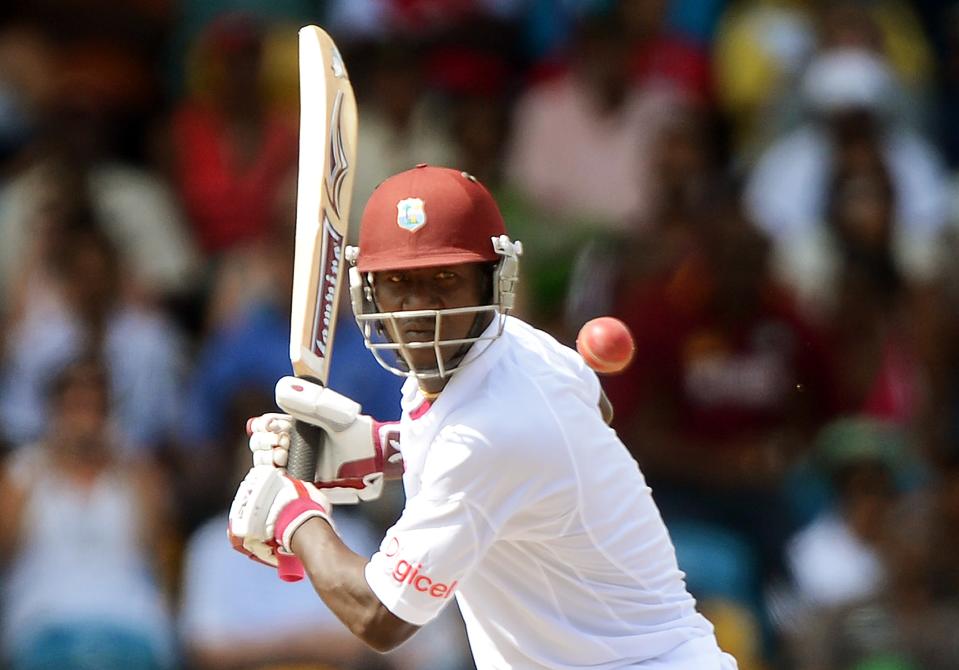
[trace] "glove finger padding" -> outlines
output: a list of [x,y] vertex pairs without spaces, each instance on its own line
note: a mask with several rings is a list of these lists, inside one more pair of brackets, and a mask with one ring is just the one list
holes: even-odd
[[249,438],[249,446],[253,456],[253,465],[271,465],[277,467],[285,467],[288,461],[288,456],[290,441],[290,433],[254,432]]
[[270,412],[259,416],[250,418],[247,423],[247,432],[249,436],[256,432],[289,433],[294,419],[290,415],[274,412]]
[[248,420],[247,427],[250,436],[249,446],[253,455],[253,465],[269,465],[282,468],[287,466],[290,441],[290,433],[293,423],[292,417],[284,414],[270,413]]

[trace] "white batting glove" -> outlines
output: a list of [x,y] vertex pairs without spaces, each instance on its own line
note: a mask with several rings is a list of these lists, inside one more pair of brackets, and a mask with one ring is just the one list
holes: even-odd
[[326,439],[318,457],[314,483],[325,492],[333,504],[351,504],[378,498],[382,492],[383,482],[386,477],[394,478],[402,475],[403,463],[398,449],[399,431],[397,423],[382,423],[360,413],[360,405],[330,389],[293,377],[284,377],[276,385],[277,404],[291,414],[269,413],[249,420],[247,425],[254,465],[271,465],[282,468],[288,463],[290,438],[294,418],[320,427],[326,432]]
[[288,565],[292,561],[291,541],[294,533],[309,519],[319,517],[333,525],[330,516],[331,505],[326,496],[312,485],[293,479],[272,465],[260,465],[252,468],[239,486],[231,508],[229,517],[228,534],[235,549],[265,564],[280,567],[283,579],[290,579],[290,575],[283,572],[285,558]]
[[293,424],[293,417],[287,414],[273,413],[269,413],[249,419],[247,423],[247,432],[250,437],[249,445],[253,455],[253,465],[270,465],[280,468],[285,468],[288,461],[290,434]]

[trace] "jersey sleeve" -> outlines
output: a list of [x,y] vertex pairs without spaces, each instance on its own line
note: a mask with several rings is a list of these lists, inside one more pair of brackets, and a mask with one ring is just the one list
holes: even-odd
[[366,566],[366,579],[376,596],[395,615],[415,625],[423,625],[436,616],[483,557],[497,537],[508,513],[501,493],[489,487],[498,477],[495,466],[501,443],[495,446],[475,432],[454,428],[442,432],[432,445],[424,468],[420,491],[408,500],[400,519],[387,533],[378,551]]
[[409,501],[400,519],[387,534],[378,551],[367,565],[365,572],[366,579],[377,598],[396,616],[415,625],[423,625],[433,619],[451,599],[461,581],[467,576],[495,539],[496,531],[484,520],[481,512],[464,499],[439,502],[418,497]]

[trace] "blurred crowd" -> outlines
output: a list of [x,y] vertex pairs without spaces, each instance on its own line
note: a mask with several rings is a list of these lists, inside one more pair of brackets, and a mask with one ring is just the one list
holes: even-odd
[[[0,7],[0,493],[6,509],[0,517],[0,668],[462,670],[472,667],[455,611],[386,657],[368,653],[303,584],[289,585],[230,549],[225,534],[227,508],[248,461],[245,418],[270,410],[275,379],[290,372],[287,350],[297,158],[297,27],[324,24],[341,47],[359,102],[359,140],[352,234],[366,198],[384,177],[419,163],[456,166],[477,176],[496,195],[512,235],[526,246],[519,315],[570,344],[586,319],[609,313],[629,323],[637,339],[636,361],[626,373],[602,380],[616,410],[615,426],[648,477],[693,593],[743,670],[955,670],[959,663],[959,223],[959,3],[948,0],[128,0],[23,0]],[[376,367],[345,307],[336,339],[331,385],[380,419],[397,418],[399,380]],[[337,510],[338,526],[353,549],[370,554],[401,508],[400,490],[374,504]]]

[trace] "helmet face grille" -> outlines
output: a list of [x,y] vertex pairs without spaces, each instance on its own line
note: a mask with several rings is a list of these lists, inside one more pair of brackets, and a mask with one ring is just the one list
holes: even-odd
[[[492,238],[492,247],[500,259],[492,273],[492,304],[434,310],[380,311],[374,299],[370,273],[362,273],[355,265],[350,268],[350,293],[355,319],[363,335],[365,344],[381,367],[396,375],[421,379],[432,379],[449,377],[486,351],[493,342],[501,336],[505,326],[506,318],[514,303],[522,245],[504,236]],[[407,342],[402,339],[401,321],[433,319],[433,339],[428,341]],[[444,317],[474,314],[474,327],[466,337],[443,339]],[[425,368],[412,365],[404,352],[420,351],[431,348],[435,365]],[[354,263],[360,251],[351,246],[346,253],[347,259]],[[486,324],[485,314],[489,316],[492,327],[477,328],[475,324]],[[390,336],[391,332],[396,334],[396,339]]]
[[[387,312],[378,312],[356,315],[357,322],[362,332],[366,346],[380,365],[394,374],[421,379],[446,378],[467,365],[466,354],[479,344],[482,348],[468,360],[473,360],[501,335],[505,324],[506,315],[497,304],[473,307],[448,309]],[[442,338],[444,316],[452,316],[473,313],[478,319],[484,314],[492,314],[496,322],[495,328],[477,336],[454,339]],[[390,332],[389,326],[393,326],[392,332],[400,333],[399,323],[405,319],[418,319],[432,318],[434,322],[434,337],[432,341],[406,342],[399,335],[399,341],[392,340],[386,333]],[[402,353],[425,349],[433,350],[435,365],[428,368],[417,368]]]

